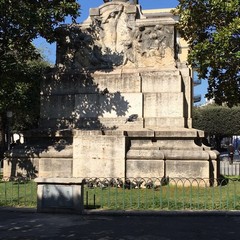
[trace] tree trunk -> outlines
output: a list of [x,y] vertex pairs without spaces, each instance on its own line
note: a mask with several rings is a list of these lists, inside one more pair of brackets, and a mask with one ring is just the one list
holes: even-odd
[[221,142],[224,136],[222,135],[215,135],[216,147],[217,150],[221,152],[222,148],[221,147]]
[[5,145],[6,147],[5,142],[5,126],[4,122],[3,117],[4,116],[0,115],[0,159],[2,159],[3,154],[5,150]]

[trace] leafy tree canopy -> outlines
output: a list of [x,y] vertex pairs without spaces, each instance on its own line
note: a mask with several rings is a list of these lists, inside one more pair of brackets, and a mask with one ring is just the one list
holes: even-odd
[[179,4],[175,12],[180,15],[180,20],[178,25],[180,33],[189,44],[190,52],[188,59],[189,63],[195,68],[195,66],[201,79],[208,79],[209,84],[207,97],[210,99],[213,98],[218,105],[224,102],[231,107],[236,104],[240,103],[240,17],[239,13],[240,7],[240,0],[179,0]]
[[240,107],[238,106],[231,108],[226,107],[222,106],[212,105],[208,105],[210,106],[200,107],[194,107],[193,110],[193,127],[199,129],[203,130],[209,134],[212,135],[220,135],[225,136],[240,135]]
[[200,129],[205,131],[209,137],[213,137],[215,140],[214,146],[221,152],[221,140],[225,137],[231,137],[234,135],[240,135],[240,106],[235,106],[231,108],[224,106],[219,106],[215,104],[211,104],[206,106],[200,107],[193,107],[193,128]]
[[[71,16],[73,22],[78,17],[80,5],[79,5],[76,0],[0,0],[0,114],[3,114],[5,111],[10,110],[17,111],[19,116],[21,115],[20,110],[21,108],[25,121],[27,118],[26,111],[31,106],[39,110],[35,103],[39,100],[39,94],[35,91],[39,91],[39,81],[47,64],[42,61],[39,53],[32,44],[32,41],[36,38],[41,36],[49,42],[53,42],[55,39],[55,30],[57,26],[63,22],[67,16]],[[24,126],[19,127],[24,129]]]
[[[36,60],[29,61],[24,64],[22,64],[20,69],[16,69],[8,73],[8,75],[1,79],[0,84],[0,108],[3,114],[7,110],[12,110],[14,114],[13,117],[13,131],[19,131],[33,128],[37,128],[40,110],[40,82],[43,81],[44,74],[49,68],[49,64],[40,58]],[[6,120],[6,114],[2,115],[3,124]]]
[[6,111],[10,110],[14,112],[12,126],[14,131],[19,131],[36,127],[39,118],[40,100],[40,82],[43,77],[43,73],[48,67],[48,63],[43,61],[39,53],[31,42],[38,37],[43,37],[50,43],[55,41],[55,30],[65,19],[69,15],[74,22],[79,14],[79,10],[80,6],[76,0],[0,0],[0,120],[1,124],[0,143],[3,142],[4,131],[6,122]]
[[73,22],[79,14],[79,4],[74,0],[0,0],[0,73],[10,71],[22,62],[36,57],[37,53],[34,49],[32,42],[34,39],[40,36],[44,38],[49,42],[55,41],[54,30],[60,23],[64,21],[65,17],[69,15],[72,16]]

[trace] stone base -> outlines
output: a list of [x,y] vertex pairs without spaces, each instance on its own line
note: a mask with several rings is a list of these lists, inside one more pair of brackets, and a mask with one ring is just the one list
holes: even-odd
[[37,211],[40,212],[67,212],[82,213],[84,208],[83,199],[83,188],[82,179],[70,178],[38,178],[34,180],[37,182]]
[[[72,133],[71,138],[63,138],[57,141],[63,144],[55,146],[49,146],[40,152],[37,148],[34,152],[28,153],[21,152],[20,149],[14,148],[4,163],[4,177],[11,176],[21,172],[31,172],[29,166],[36,170],[36,176],[44,178],[64,178],[68,177],[79,178],[83,178],[87,177],[94,178],[100,178],[104,177],[109,178],[113,177],[142,178],[161,178],[165,177],[174,178],[191,178],[216,179],[219,175],[218,152],[212,150],[202,143],[203,136],[203,132],[193,129],[160,129],[154,130],[148,129],[142,129],[138,130],[121,131],[113,130],[100,131],[74,130]],[[67,139],[72,143],[67,144]]]

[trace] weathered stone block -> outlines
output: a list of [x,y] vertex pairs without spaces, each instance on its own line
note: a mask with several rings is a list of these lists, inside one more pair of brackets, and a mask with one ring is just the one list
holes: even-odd
[[66,213],[67,212],[82,213],[84,209],[83,203],[84,201],[83,196],[84,188],[83,190],[84,185],[82,183],[82,179],[70,178],[38,178],[34,180],[37,184],[37,212],[62,212]]
[[136,120],[132,122],[127,121],[129,115],[128,115],[124,117],[111,118],[113,117],[105,118],[107,117],[100,117],[99,120],[104,130],[104,128],[113,129],[118,129],[125,130],[134,128],[139,128],[139,129],[143,128],[143,118],[138,117],[137,120]]
[[41,109],[40,114],[41,118],[46,118],[50,119],[55,118],[59,119],[66,118],[73,118],[73,113],[75,101],[75,96],[73,95],[57,95],[59,96],[54,95],[52,96],[42,96],[41,99]]
[[47,75],[46,77],[41,84],[41,94],[45,96],[52,95],[57,95],[62,94],[60,95],[67,94],[65,95],[75,94],[81,86],[80,86],[79,82],[82,82],[84,78],[85,79],[86,79],[85,75],[81,74],[59,74],[55,75],[53,72],[51,75]]
[[142,159],[146,159],[157,160],[164,159],[164,154],[160,150],[154,149],[145,149],[147,150],[141,149],[130,149],[127,154],[127,158],[128,160],[131,159],[131,160],[135,159],[139,160]]
[[173,126],[177,128],[184,128],[185,126],[185,119],[182,117],[149,117],[145,117],[144,120],[145,120],[144,123],[145,128],[151,128],[153,127],[158,128],[156,127],[165,128],[163,127],[168,128],[168,127],[171,128]]
[[4,159],[3,170],[3,178],[7,178],[6,179],[12,176],[18,176],[29,177],[33,178],[37,176],[38,176],[39,170],[39,159],[35,157],[36,158],[32,157],[32,158],[25,156],[20,157],[16,155],[16,157],[9,157]]
[[132,114],[138,114],[140,118],[142,115],[142,93],[116,93],[114,94],[105,95],[99,94],[79,94],[75,96],[75,113],[81,118],[93,118],[104,117],[108,118],[110,117],[114,118],[119,117],[126,116],[126,117]]
[[104,177],[102,176],[114,177],[118,176],[120,177],[124,176],[125,168],[125,136],[97,135],[88,135],[88,132],[86,135],[82,132],[84,134],[74,137],[73,148],[73,177]]
[[139,73],[132,73],[126,74],[122,73],[124,74],[95,74],[93,75],[94,79],[94,83],[98,88],[101,92],[101,90],[108,89],[109,92],[114,94],[115,93],[119,92],[120,93],[140,93],[141,91],[141,81]]
[[72,177],[72,158],[49,158],[41,158],[39,162],[39,172],[38,176],[41,177],[64,177]]
[[183,178],[181,179],[188,178],[204,178],[209,179],[209,161],[205,160],[207,161],[189,160],[190,161],[184,160],[179,159],[177,160],[166,160],[166,176],[168,176],[172,178]]
[[[134,130],[134,129],[132,130],[128,130],[127,132],[127,136],[131,137],[142,138],[140,141],[147,137],[154,137],[154,131],[150,129],[146,129],[142,130],[143,129],[137,130],[139,129]],[[140,139],[136,140],[139,141],[139,140]]]
[[143,159],[139,160],[127,160],[126,165],[127,172],[126,173],[126,177],[131,178],[142,178],[140,177],[152,178],[156,177],[160,178],[164,176],[164,161],[162,160],[146,160]]
[[158,117],[183,117],[183,93],[171,93],[167,92],[169,93],[145,93],[144,96],[144,117],[148,118],[149,117],[153,117],[151,118]]
[[142,83],[142,92],[144,93],[148,93],[167,92],[182,92],[182,82],[181,77],[178,71],[165,71],[167,72],[161,71],[163,72],[153,72],[141,73]]
[[200,148],[195,150],[191,149],[190,150],[186,149],[175,149],[173,148],[168,150],[166,149],[163,150],[165,158],[165,159],[170,160],[176,160],[180,159],[185,160],[198,160],[200,161],[205,160],[209,160],[209,153],[201,149]]

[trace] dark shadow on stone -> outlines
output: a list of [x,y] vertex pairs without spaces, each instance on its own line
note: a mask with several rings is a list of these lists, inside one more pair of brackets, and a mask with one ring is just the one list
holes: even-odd
[[[54,69],[52,73],[46,78],[43,91],[43,101],[41,102],[42,116],[47,116],[40,119],[40,128],[63,129],[68,129],[75,128],[92,130],[109,128],[112,129],[116,129],[115,123],[111,126],[106,126],[100,122],[99,118],[103,117],[105,113],[110,113],[115,112],[117,117],[125,117],[129,108],[129,103],[119,91],[115,92],[111,92],[106,86],[103,90],[94,82],[94,72],[88,71],[83,72],[66,70],[67,71],[61,71],[58,69]],[[54,117],[48,116],[55,112],[56,113]],[[103,81],[107,81],[108,75],[104,75],[106,79]],[[62,104],[59,103],[61,100]]]
[[215,171],[212,161],[213,160],[209,160],[209,177],[210,175],[209,179],[209,183],[211,187],[214,186],[214,169]]
[[17,165],[18,163],[18,167],[22,170],[25,170],[26,172],[26,177],[32,179],[36,178],[37,176],[38,171],[36,170],[36,166],[34,166],[31,160],[27,159],[19,159]]
[[[49,162],[53,161],[50,157],[45,155],[50,151],[54,151],[56,153],[60,153],[64,151],[68,146],[72,145],[72,131],[59,131],[57,134],[56,131],[50,130],[44,130],[36,129],[31,131],[25,132],[25,140],[26,140],[24,144],[15,145],[11,150],[5,153],[5,159],[4,164],[8,164],[10,168],[10,174],[9,178],[15,178],[13,177],[32,179],[36,178],[38,174],[38,167],[42,157],[49,158]],[[51,167],[51,164],[48,166]]]
[[[19,169],[29,177],[33,177],[37,175],[38,171],[34,163],[35,159],[41,160],[41,154],[49,153],[53,149],[59,153],[63,152],[68,147],[72,145],[73,137],[73,129],[94,130],[115,130],[118,128],[115,122],[108,121],[106,126],[101,120],[105,114],[110,114],[113,112],[118,117],[126,117],[129,107],[129,103],[119,91],[115,92],[111,92],[107,87],[100,88],[93,77],[97,70],[105,76],[104,81],[107,81],[108,74],[113,70],[115,66],[122,64],[124,54],[107,51],[103,54],[101,48],[94,45],[94,30],[92,26],[83,33],[79,27],[73,25],[61,27],[55,31],[58,37],[57,56],[56,66],[50,71],[46,72],[46,77],[41,87],[42,92],[41,97],[41,117],[39,121],[39,128],[24,133],[25,139],[25,143],[21,145],[13,147],[8,156],[7,164],[11,164],[11,176],[16,176]],[[73,57],[69,59],[69,52]],[[70,39],[69,43],[66,39]]]
[[201,147],[202,145],[202,141],[201,137],[200,137],[198,132],[197,131],[197,136],[194,140],[194,142],[196,145]]
[[[58,44],[57,47],[57,59],[56,64],[62,66],[66,69],[86,71],[92,71],[96,70],[106,72],[112,71],[115,66],[119,66],[123,64],[124,53],[113,52],[112,50],[107,47],[102,52],[102,48],[96,45],[95,46],[95,41],[100,39],[98,34],[100,27],[98,26],[98,22],[94,21],[87,29],[81,30],[78,25],[63,25],[56,29],[56,35]],[[71,54],[71,57],[68,56]]]

